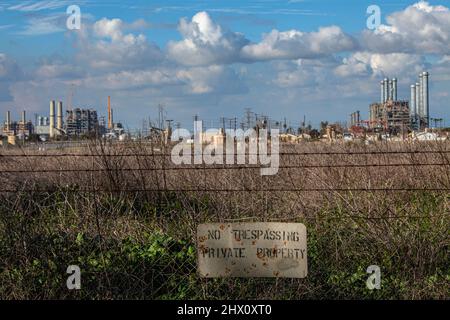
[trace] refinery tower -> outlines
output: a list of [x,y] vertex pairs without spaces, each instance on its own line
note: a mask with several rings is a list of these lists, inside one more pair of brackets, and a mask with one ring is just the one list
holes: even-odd
[[429,108],[429,72],[423,72],[419,74],[418,82],[411,85],[410,100],[410,113],[411,121],[413,128],[418,129],[424,128],[428,128],[430,123]]

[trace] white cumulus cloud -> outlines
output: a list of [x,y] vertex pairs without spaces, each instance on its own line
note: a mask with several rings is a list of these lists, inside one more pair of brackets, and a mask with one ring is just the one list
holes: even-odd
[[346,34],[337,26],[321,27],[317,32],[303,32],[296,30],[281,32],[277,30],[273,30],[268,34],[265,35],[260,43],[252,44],[248,45],[242,49],[243,57],[251,61],[281,59],[309,59],[318,58],[341,52],[354,50],[357,46],[356,41],[350,36]]
[[94,23],[92,27],[92,32],[94,37],[85,34],[80,36],[80,47],[79,58],[88,62],[91,67],[102,69],[119,69],[124,67],[131,68],[140,68],[155,64],[163,59],[163,54],[157,45],[147,40],[146,36],[142,34],[125,33],[124,31],[130,28],[133,24],[128,25],[120,19],[110,19],[104,18]]
[[168,52],[170,57],[179,63],[185,65],[207,65],[232,63],[239,60],[239,55],[240,49],[249,42],[242,34],[224,30],[220,25],[216,24],[206,12],[198,12],[189,22],[185,19],[181,19],[179,26],[179,30],[184,39],[180,41],[172,41],[168,43]]
[[357,76],[382,77],[387,76],[392,77],[402,75],[406,76],[414,75],[420,71],[422,71],[425,66],[425,62],[422,56],[418,55],[402,53],[393,53],[383,54],[367,52],[357,52],[342,60],[342,64],[334,69],[334,74],[340,77],[353,77]]
[[388,24],[380,26],[377,30],[373,31],[366,30],[362,32],[361,40],[362,44],[367,50],[376,52],[385,53],[396,52],[426,54],[450,54],[450,12],[449,8],[442,6],[433,6],[423,0],[417,3],[406,8],[405,10],[393,13],[386,18]]
[[180,64],[196,66],[218,64],[230,64],[240,62],[250,63],[260,61],[283,59],[295,59],[304,58],[308,59],[319,58],[341,52],[354,50],[357,46],[356,40],[342,31],[338,26],[323,27],[314,32],[304,32],[297,30],[282,31],[274,30],[264,35],[262,40],[257,43],[251,43],[243,34],[226,30],[214,22],[206,12],[199,12],[189,21],[181,19],[179,26],[179,30],[184,39],[180,41],[172,41],[168,43],[168,50],[169,56]]

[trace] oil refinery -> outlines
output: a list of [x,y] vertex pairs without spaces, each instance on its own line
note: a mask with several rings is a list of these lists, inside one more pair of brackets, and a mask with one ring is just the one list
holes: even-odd
[[[281,142],[290,143],[297,143],[304,140],[344,141],[361,140],[369,141],[382,140],[396,140],[444,139],[448,138],[448,130],[442,130],[442,119],[430,117],[429,72],[423,71],[418,75],[417,82],[410,86],[410,95],[409,100],[399,99],[398,78],[385,78],[380,81],[380,101],[369,105],[368,119],[364,120],[359,110],[350,114],[350,122],[330,123],[321,120],[320,128],[314,129],[310,124],[306,126],[306,119],[296,125],[294,121],[286,120],[274,120],[267,116],[247,111],[241,123],[240,129],[279,129]],[[152,126],[150,121],[135,135],[126,133],[121,123],[114,122],[113,109],[110,96],[107,97],[107,117],[100,116],[94,108],[69,108],[63,113],[63,101],[50,100],[49,115],[36,115],[34,123],[26,118],[26,111],[22,111],[20,121],[12,121],[11,112],[7,110],[5,120],[2,127],[2,145],[22,143],[28,140],[49,141],[55,141],[76,140],[90,138],[100,138],[116,140],[124,140],[128,138],[143,138],[150,139],[156,136],[161,136],[166,142],[171,140],[172,129],[171,124],[172,120],[165,120],[160,104],[158,125]],[[225,122],[229,123],[228,129],[236,129],[238,125],[238,118],[222,118],[217,123],[219,129],[214,139],[219,140],[224,138],[227,127]],[[440,130],[436,127],[439,122],[441,126]],[[195,120],[201,120],[198,116],[194,116]],[[430,125],[435,122],[434,128]]]

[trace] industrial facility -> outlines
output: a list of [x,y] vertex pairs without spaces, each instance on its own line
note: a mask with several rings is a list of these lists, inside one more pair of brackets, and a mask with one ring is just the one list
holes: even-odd
[[[254,113],[248,107],[241,123],[238,123],[238,118],[226,118],[222,117],[219,121],[209,120],[211,124],[215,123],[215,128],[221,128],[215,134],[205,134],[205,140],[217,141],[223,141],[227,129],[265,129],[278,129],[280,133],[280,141],[286,143],[298,143],[304,140],[313,140],[324,139],[330,141],[361,139],[366,140],[411,139],[433,137],[443,133],[432,132],[431,123],[442,122],[443,118],[430,118],[429,72],[424,71],[419,74],[417,83],[410,86],[410,101],[399,99],[398,78],[384,78],[380,83],[380,101],[370,104],[368,120],[363,120],[359,110],[351,113],[349,122],[328,123],[328,121],[321,121],[320,128],[314,129],[311,125],[306,123],[306,116],[296,125],[290,119],[278,120],[270,119],[268,116]],[[171,143],[172,125],[173,120],[166,120],[163,104],[158,105],[159,114],[157,123],[153,124],[150,119],[143,121],[142,130],[132,136],[125,131],[121,123],[114,122],[113,109],[109,95],[106,108],[107,116],[100,116],[94,108],[74,108],[70,104],[64,114],[62,101],[50,100],[49,115],[35,115],[34,123],[26,119],[26,111],[21,112],[21,121],[12,121],[10,110],[6,112],[6,119],[2,127],[2,144],[14,144],[28,140],[32,141],[73,140],[88,138],[98,138],[123,140],[128,138],[139,139],[162,139],[167,143]],[[196,114],[194,120],[200,120]],[[180,127],[179,122],[176,127]]]
[[407,130],[410,126],[409,105],[409,101],[398,100],[398,83],[397,78],[390,79],[386,78],[380,82],[380,102],[371,104],[369,108],[369,113],[368,128],[374,130],[384,130],[395,134]]
[[37,136],[41,141],[56,140],[64,140],[83,137],[98,137],[119,138],[124,132],[122,125],[113,121],[113,110],[111,106],[111,98],[108,96],[108,105],[107,109],[108,115],[108,121],[106,124],[103,117],[99,117],[96,110],[91,108],[69,108],[65,113],[64,117],[62,101],[51,100],[49,108],[49,116],[35,115],[35,123],[26,119],[26,112],[22,111],[21,116],[21,120],[17,122],[12,120],[10,111],[6,111],[6,117],[2,127],[2,136],[7,144],[15,144],[29,139],[33,135]]
[[369,108],[369,119],[367,122],[369,129],[374,130],[381,129],[391,133],[397,133],[411,131],[424,130],[429,127],[429,72],[421,72],[419,75],[419,82],[411,86],[411,96],[409,101],[403,100],[399,100],[397,96],[398,90],[396,78],[391,79],[387,78],[380,82],[380,102],[371,104]]

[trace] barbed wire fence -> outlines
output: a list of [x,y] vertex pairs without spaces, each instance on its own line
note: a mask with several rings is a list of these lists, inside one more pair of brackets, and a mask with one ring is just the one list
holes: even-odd
[[[280,157],[285,160],[279,166],[279,174],[274,177],[260,177],[258,165],[173,165],[170,161],[170,153],[104,150],[99,147],[88,152],[49,152],[44,154],[0,153],[0,197],[5,204],[4,209],[16,213],[27,211],[26,217],[31,217],[31,206],[36,205],[40,214],[54,210],[64,212],[70,208],[72,217],[78,218],[79,227],[57,235],[64,240],[62,246],[72,249],[58,261],[66,263],[76,254],[88,281],[83,292],[73,293],[55,289],[48,283],[47,293],[28,292],[40,297],[154,298],[158,299],[199,298],[321,298],[327,292],[333,292],[333,285],[324,280],[323,267],[312,255],[309,279],[202,279],[197,276],[195,231],[197,224],[212,221],[269,221],[302,222],[315,231],[311,237],[322,246],[307,249],[323,258],[331,252],[322,242],[331,237],[330,230],[319,232],[320,224],[331,225],[345,233],[350,226],[358,228],[355,235],[346,234],[346,242],[375,240],[375,234],[383,239],[395,239],[393,230],[405,226],[414,231],[420,220],[442,224],[433,232],[434,240],[439,239],[447,246],[449,241],[438,234],[447,226],[450,214],[448,210],[450,150],[382,150],[311,152],[281,152]],[[420,194],[430,195],[445,202],[434,212],[420,212],[409,207],[407,202]],[[30,222],[21,221],[21,227],[30,234],[17,237],[28,243],[34,241],[39,233]],[[341,294],[374,296],[366,292],[361,280],[366,278],[364,271],[356,270],[362,288]],[[95,252],[97,264],[93,265],[86,256],[88,252]],[[30,255],[30,246],[14,250]],[[88,218],[78,211],[83,208],[94,215]],[[5,219],[4,230],[9,226],[17,227]],[[384,244],[390,253],[396,247]],[[44,246],[41,250],[47,254],[50,248]],[[320,234],[324,235],[324,240],[314,239]],[[134,223],[126,221],[131,213]],[[395,186],[394,181],[407,173]],[[391,156],[401,156],[396,163]],[[58,198],[59,204],[47,201]],[[77,241],[81,233],[86,239]],[[57,206],[64,202],[63,208]]]

